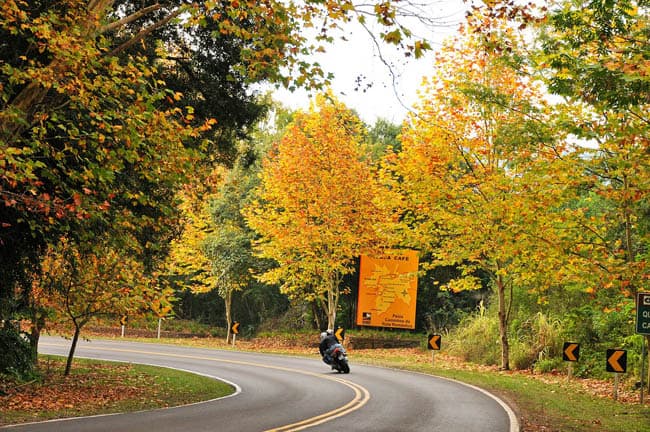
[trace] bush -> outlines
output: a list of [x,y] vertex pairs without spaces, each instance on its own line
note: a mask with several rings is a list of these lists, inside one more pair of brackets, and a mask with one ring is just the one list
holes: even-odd
[[466,361],[482,364],[500,364],[501,350],[499,339],[498,320],[496,316],[489,316],[485,314],[485,310],[481,309],[478,313],[466,317],[452,334],[448,350],[449,353],[459,357]]
[[551,320],[544,314],[539,312],[524,320],[514,320],[511,326],[511,339],[510,362],[514,369],[532,369],[537,361],[541,360],[562,357],[562,348],[561,323],[557,320]]
[[564,370],[566,367],[565,362],[560,358],[555,357],[553,358],[544,358],[539,360],[535,363],[534,368],[535,372],[542,373],[548,373],[556,371]]
[[30,344],[19,332],[13,325],[6,323],[0,329],[0,374],[10,375],[20,379],[27,379],[33,375],[33,364]]
[[537,362],[539,355],[534,348],[530,345],[513,339],[510,344],[510,364],[511,368],[520,370],[527,369],[532,369],[534,364]]

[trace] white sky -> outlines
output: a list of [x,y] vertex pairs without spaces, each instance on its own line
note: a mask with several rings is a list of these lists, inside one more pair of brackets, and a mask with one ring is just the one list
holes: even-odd
[[[362,27],[355,22],[350,22],[344,34],[348,41],[338,41],[333,45],[326,47],[327,53],[320,55],[317,60],[326,72],[332,72],[334,76],[331,88],[337,97],[351,109],[357,111],[363,121],[373,125],[377,118],[383,118],[394,123],[401,123],[408,111],[400,102],[410,107],[417,101],[417,91],[422,81],[422,77],[428,75],[432,68],[434,53],[430,52],[421,59],[407,58],[393,47],[382,45],[382,55],[392,66],[396,74],[395,89],[393,88],[391,75],[387,66],[381,62],[377,49],[370,37]],[[427,14],[436,19],[436,25],[424,27],[418,23],[408,24],[409,29],[416,29],[417,35],[429,39],[434,52],[443,40],[456,32],[459,24],[464,18],[465,5],[462,0],[438,0],[426,7]],[[308,93],[301,89],[293,93],[286,90],[278,90],[273,93],[275,98],[287,106],[295,109],[308,107],[310,98]],[[360,75],[363,79],[359,90],[355,90]],[[373,84],[368,89],[367,84]]]

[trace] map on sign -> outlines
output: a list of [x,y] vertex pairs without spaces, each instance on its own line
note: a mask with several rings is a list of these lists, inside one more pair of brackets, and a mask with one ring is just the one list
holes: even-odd
[[392,250],[381,256],[376,256],[361,255],[359,287],[356,324],[360,325],[411,329],[415,329],[415,317],[417,290],[417,282],[418,258],[417,251],[411,250]]

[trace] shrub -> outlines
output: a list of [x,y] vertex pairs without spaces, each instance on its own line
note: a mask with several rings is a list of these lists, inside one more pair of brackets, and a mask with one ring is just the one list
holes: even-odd
[[497,317],[486,315],[483,308],[478,313],[470,315],[463,320],[455,331],[451,334],[451,340],[448,346],[448,352],[467,361],[483,364],[500,364],[501,351],[499,341],[498,321]]
[[548,373],[565,369],[565,365],[562,358],[554,357],[552,358],[544,358],[540,359],[535,363],[534,367],[534,371],[540,373]]
[[30,345],[26,339],[20,335],[19,331],[12,324],[6,323],[0,329],[0,374],[6,374],[21,379],[25,379],[33,375],[33,364]]
[[520,370],[527,369],[532,369],[537,360],[539,355],[531,345],[516,340],[512,340],[510,347],[510,364],[511,368]]
[[510,363],[516,369],[532,369],[538,360],[553,358],[562,357],[561,351],[562,347],[561,324],[559,320],[555,320],[549,319],[547,315],[539,312],[523,320],[514,320],[511,326],[511,340]]

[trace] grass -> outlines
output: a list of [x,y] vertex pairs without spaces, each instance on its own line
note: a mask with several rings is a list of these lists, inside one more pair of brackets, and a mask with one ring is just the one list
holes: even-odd
[[229,385],[214,379],[190,373],[164,368],[133,364],[102,362],[83,359],[75,359],[75,365],[69,377],[63,377],[64,358],[51,356],[43,356],[40,361],[42,378],[29,383],[12,385],[8,377],[3,380],[5,396],[0,397],[0,426],[4,425],[68,417],[136,411],[187,404],[221,397],[232,393],[234,389]]

